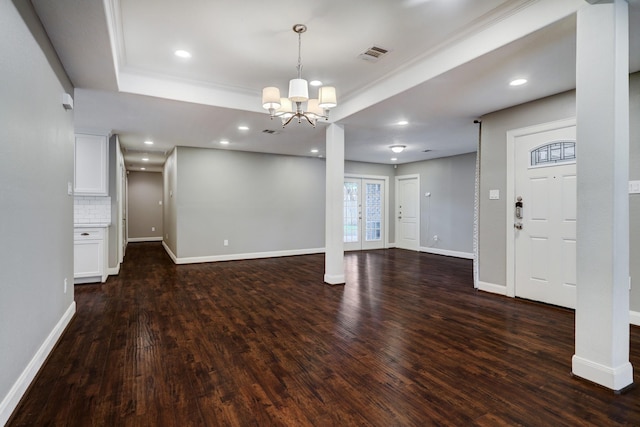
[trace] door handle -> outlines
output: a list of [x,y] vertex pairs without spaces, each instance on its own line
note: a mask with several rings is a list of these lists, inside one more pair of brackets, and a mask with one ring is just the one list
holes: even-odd
[[514,224],[514,228],[519,229],[517,230],[522,230],[523,228],[523,224],[520,222]]

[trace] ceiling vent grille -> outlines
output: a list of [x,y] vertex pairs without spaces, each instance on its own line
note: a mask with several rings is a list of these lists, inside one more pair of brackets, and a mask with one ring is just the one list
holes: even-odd
[[425,153],[427,153],[432,151],[434,150],[428,149],[422,151]]
[[265,129],[261,132],[263,133],[271,135],[272,135],[278,134],[281,133],[275,130],[267,129]]
[[361,59],[371,62],[376,62],[379,60],[389,52],[389,50],[378,46],[372,46],[358,56]]

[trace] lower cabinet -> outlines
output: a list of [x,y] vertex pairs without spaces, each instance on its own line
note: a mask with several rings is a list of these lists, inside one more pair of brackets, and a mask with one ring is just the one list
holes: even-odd
[[107,277],[105,265],[106,265],[106,250],[107,246],[105,228],[76,228],[74,231],[74,283],[88,283],[105,282]]

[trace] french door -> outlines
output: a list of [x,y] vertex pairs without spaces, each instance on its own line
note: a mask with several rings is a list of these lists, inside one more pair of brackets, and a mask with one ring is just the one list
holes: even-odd
[[385,200],[385,181],[381,179],[345,178],[343,190],[344,204],[344,227],[343,238],[345,250],[364,250],[384,248]]

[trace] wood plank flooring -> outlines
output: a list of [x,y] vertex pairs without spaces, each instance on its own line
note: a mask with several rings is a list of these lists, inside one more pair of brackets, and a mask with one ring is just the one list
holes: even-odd
[[[175,266],[158,243],[130,244],[120,275],[101,285],[76,285],[77,314],[11,419],[8,426],[513,426],[589,426],[640,425],[640,387],[621,395],[570,376],[574,331],[573,311],[477,292],[472,287],[472,261],[393,249],[347,254],[345,258],[347,286],[323,285],[324,255]],[[640,328],[631,327],[631,363],[640,370]]]

